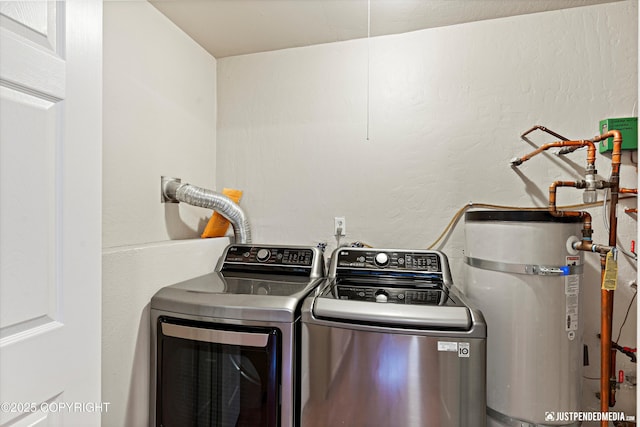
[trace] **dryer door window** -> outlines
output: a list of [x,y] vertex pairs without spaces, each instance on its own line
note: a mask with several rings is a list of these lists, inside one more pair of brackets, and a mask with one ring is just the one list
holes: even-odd
[[276,328],[243,327],[208,323],[161,317],[158,321],[158,356],[156,426],[173,427],[189,426],[208,427],[277,426],[279,422],[280,402],[280,334]]

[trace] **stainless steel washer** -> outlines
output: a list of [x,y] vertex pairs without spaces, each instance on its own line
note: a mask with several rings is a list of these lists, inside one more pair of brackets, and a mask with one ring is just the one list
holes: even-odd
[[161,289],[151,300],[152,355],[151,396],[151,425],[169,427],[197,426],[202,427],[251,426],[292,427],[299,416],[297,412],[299,371],[300,308],[303,300],[319,283],[323,274],[323,256],[317,248],[265,245],[232,245],[227,247],[215,271],[206,275]]
[[468,305],[453,286],[447,256],[437,251],[354,248],[340,248],[333,253],[328,278],[304,303],[302,310],[302,369],[301,426],[308,427],[344,426],[463,427],[484,427],[486,423],[486,327],[482,314]]

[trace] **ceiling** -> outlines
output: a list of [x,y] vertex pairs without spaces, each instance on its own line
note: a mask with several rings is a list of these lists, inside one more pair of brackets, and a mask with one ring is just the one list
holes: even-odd
[[216,58],[354,39],[399,33],[476,21],[611,2],[620,0],[147,0]]

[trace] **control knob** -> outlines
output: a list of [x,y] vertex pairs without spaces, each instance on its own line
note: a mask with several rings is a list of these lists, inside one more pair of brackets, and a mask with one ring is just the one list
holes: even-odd
[[390,261],[389,257],[386,253],[383,252],[377,253],[374,258],[374,264],[380,267],[384,267],[388,265]]
[[383,290],[378,290],[380,291],[376,292],[375,297],[376,302],[381,303],[386,303],[388,300],[388,294],[387,292]]
[[259,262],[263,262],[267,261],[270,257],[271,253],[270,250],[263,248],[258,250],[256,257]]

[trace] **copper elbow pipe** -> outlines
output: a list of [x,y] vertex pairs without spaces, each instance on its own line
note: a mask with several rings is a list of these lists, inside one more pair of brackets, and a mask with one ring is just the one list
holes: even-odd
[[587,143],[588,148],[587,157],[587,164],[589,165],[593,165],[595,164],[596,154],[596,147],[594,143],[589,141]]
[[583,236],[581,242],[590,242],[593,233],[592,226],[592,217],[588,212],[582,211],[558,211],[556,204],[556,195],[557,187],[567,187],[582,188],[585,186],[584,182],[564,181],[554,181],[549,188],[549,209],[550,214],[556,217],[577,217],[582,218],[583,224],[582,232]]
[[619,169],[621,162],[622,140],[622,135],[620,131],[616,130],[612,130],[604,134],[594,137],[593,142],[596,143],[608,138],[613,137],[612,164],[612,173],[619,173]]
[[588,218],[590,224],[591,216],[589,213],[582,211],[558,211],[556,205],[556,195],[557,187],[567,187],[582,188],[585,186],[583,182],[565,181],[554,181],[549,187],[549,211],[553,216],[560,217],[575,217]]
[[577,141],[560,141],[548,143],[541,146],[532,152],[516,159],[512,160],[513,165],[517,166],[528,160],[532,157],[551,148],[560,147],[574,147],[579,148],[584,147],[588,147],[587,160],[587,165],[595,165],[596,153],[596,148],[594,142],[587,140],[581,140]]

